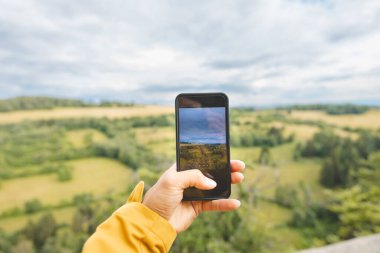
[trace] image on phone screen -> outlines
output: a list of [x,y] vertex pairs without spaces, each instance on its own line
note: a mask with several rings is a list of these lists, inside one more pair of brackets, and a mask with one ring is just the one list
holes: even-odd
[[203,174],[217,182],[217,187],[211,190],[199,190],[195,188],[186,189],[184,193],[184,198],[211,198],[228,197],[229,193],[229,159],[227,141],[227,119],[226,106],[220,106],[223,104],[215,104],[209,103],[202,107],[200,102],[197,107],[178,108],[178,127],[179,161],[180,171],[193,169],[197,169],[201,170]]

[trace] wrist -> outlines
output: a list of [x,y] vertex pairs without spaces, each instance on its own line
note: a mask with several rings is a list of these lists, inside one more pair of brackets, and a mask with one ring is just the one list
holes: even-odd
[[143,206],[144,205],[152,211],[159,215],[163,218],[167,220],[168,221],[169,221],[169,217],[166,216],[164,212],[157,208],[155,208],[155,205],[149,201],[149,198],[144,198],[144,200],[142,202]]

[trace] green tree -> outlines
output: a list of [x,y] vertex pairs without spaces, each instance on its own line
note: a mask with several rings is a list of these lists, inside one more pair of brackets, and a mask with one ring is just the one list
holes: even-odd
[[367,159],[371,153],[375,152],[379,150],[380,150],[380,135],[369,131],[361,131],[358,139],[356,142],[356,144],[358,151],[362,158]]
[[178,237],[173,246],[171,252],[190,252],[194,253],[207,252],[257,252],[257,253],[269,251],[271,250],[276,251],[272,246],[275,239],[271,237],[262,224],[255,224],[255,226],[250,226],[247,221],[251,216],[247,213],[244,214],[238,211],[233,212],[219,213],[205,213],[198,217],[189,229]]
[[362,161],[361,166],[354,174],[357,183],[352,187],[336,192],[329,192],[333,202],[329,205],[329,209],[338,215],[341,225],[339,232],[339,236],[344,239],[380,232],[380,189],[379,185],[380,179],[380,152],[370,153],[368,160]]
[[34,223],[29,221],[27,225],[23,230],[23,234],[29,239],[33,241],[35,248],[38,250],[42,249],[43,246],[49,237],[54,236],[57,229],[56,220],[55,222],[54,216],[50,213],[46,213],[39,219],[37,223]]
[[347,187],[354,184],[356,180],[354,176],[357,170],[359,162],[359,156],[356,148],[353,143],[350,139],[345,139],[342,144],[334,148],[329,158],[326,159],[324,163],[321,171],[320,180],[321,184],[327,187],[333,188],[334,187]]
[[380,206],[379,202],[380,196],[380,188],[375,185],[366,189],[358,185],[351,188],[336,193],[332,193],[334,201],[328,208],[339,216],[340,224],[339,235],[342,239],[346,239],[376,233],[380,233]]
[[92,207],[89,204],[83,203],[78,207],[73,217],[72,224],[72,230],[76,233],[84,232],[85,233],[91,233],[94,229],[94,228],[97,224],[94,225],[94,218],[96,214]]
[[371,154],[368,159],[360,164],[361,166],[356,172],[354,175],[358,182],[358,184],[364,187],[369,187],[374,185],[378,185],[380,181],[380,152],[376,152]]
[[332,131],[325,130],[320,132],[316,133],[311,140],[307,141],[306,143],[301,150],[301,155],[305,157],[329,157],[332,152],[340,143],[341,141],[339,137],[335,135]]

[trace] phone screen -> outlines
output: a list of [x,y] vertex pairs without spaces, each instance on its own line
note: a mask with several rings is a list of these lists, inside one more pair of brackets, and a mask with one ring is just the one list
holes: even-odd
[[217,182],[217,187],[211,190],[199,190],[193,187],[185,190],[184,195],[184,199],[204,199],[225,198],[229,196],[230,192],[230,175],[229,152],[228,121],[228,98],[224,95],[215,95],[205,94],[203,95],[185,95],[178,97],[177,108],[177,154],[178,170],[181,171],[193,169],[197,169],[201,170],[203,174]]

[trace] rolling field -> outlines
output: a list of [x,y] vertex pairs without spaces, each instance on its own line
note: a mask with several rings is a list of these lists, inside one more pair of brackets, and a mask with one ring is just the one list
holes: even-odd
[[[149,126],[143,124],[125,129],[119,125],[116,133],[111,131],[113,122],[108,125],[101,125],[96,129],[86,125],[81,128],[67,129],[57,128],[51,129],[45,126],[49,133],[60,132],[52,139],[47,138],[43,147],[49,147],[58,151],[70,149],[75,150],[62,160],[46,161],[42,159],[40,163],[11,167],[1,167],[1,162],[6,162],[6,158],[0,153],[0,169],[12,171],[9,178],[0,178],[0,214],[15,208],[24,211],[26,202],[37,199],[45,206],[49,207],[58,223],[71,224],[77,207],[61,205],[72,201],[74,196],[87,193],[93,194],[96,205],[100,205],[106,196],[124,195],[139,178],[141,169],[151,170],[154,178],[167,168],[161,165],[175,161],[175,127],[170,123],[161,125]],[[293,210],[276,203],[276,188],[281,187],[292,187],[300,191],[303,186],[309,194],[310,201],[322,201],[326,199],[325,188],[319,183],[323,160],[319,158],[293,158],[298,143],[305,143],[322,129],[316,124],[309,124],[305,122],[293,122],[297,119],[325,122],[334,126],[328,126],[336,135],[356,140],[359,134],[343,127],[360,127],[374,129],[380,127],[380,110],[372,110],[361,115],[332,116],[318,111],[294,111],[290,114],[284,114],[286,118],[293,121],[271,120],[263,120],[259,117],[274,115],[275,110],[245,112],[231,125],[231,135],[249,132],[261,131],[272,127],[280,129],[286,138],[293,135],[295,139],[270,146],[267,151],[268,158],[266,162],[260,162],[260,158],[265,150],[262,146],[231,146],[231,159],[241,159],[246,163],[245,178],[242,187],[252,199],[245,202],[251,204],[242,206],[241,212],[251,217],[248,220],[250,226],[260,229],[273,236],[276,241],[284,247],[283,253],[304,247],[310,243],[301,230],[287,226],[293,217]],[[143,117],[153,115],[172,114],[172,108],[151,106],[142,107],[108,108],[59,108],[50,110],[20,111],[0,114],[0,123],[4,126],[11,123],[18,123],[9,131],[16,131],[23,120],[37,121],[48,119],[81,118],[127,118],[137,116]],[[22,213],[0,217],[0,228],[8,232],[16,231],[24,227],[28,220],[37,221],[46,211],[46,209],[32,213]],[[40,173],[42,168],[50,163],[62,163],[72,169],[72,179],[59,182],[57,172]],[[159,157],[158,162],[151,167],[144,164],[145,156],[138,160],[132,160],[142,151],[138,148],[143,146],[152,157]],[[37,152],[22,141],[21,143],[27,155]],[[236,186],[232,186],[232,196],[240,197],[241,189]],[[36,131],[29,134],[34,138],[40,133]],[[128,149],[134,143],[139,146],[135,149]],[[8,149],[18,146],[7,144]],[[124,147],[123,140],[130,141]],[[35,139],[30,139],[31,146]],[[102,150],[103,145],[109,149]],[[79,159],[76,152],[82,155]],[[130,163],[136,167],[126,165]],[[24,155],[15,153],[21,157]]]
[[363,114],[355,115],[329,115],[323,112],[317,111],[293,111],[290,115],[291,118],[299,119],[303,120],[322,121],[336,126],[345,127],[345,126],[354,127],[370,128],[375,129],[380,127],[380,110],[371,110]]
[[70,201],[72,197],[77,194],[89,192],[94,193],[96,197],[102,195],[108,192],[116,192],[125,191],[133,176],[130,170],[120,163],[109,159],[101,158],[87,158],[89,159],[74,160],[69,162],[73,167],[73,179],[68,182],[60,182],[56,179],[56,175],[41,175],[28,177],[24,178],[7,180],[2,182],[2,187],[0,191],[0,212],[13,207],[17,207],[22,208],[24,203],[29,200],[39,198],[43,204],[56,205],[65,200]]
[[102,133],[94,129],[83,129],[79,130],[72,130],[67,132],[66,135],[67,140],[75,147],[77,148],[81,148],[85,146],[86,144],[86,138],[90,138],[93,142],[102,142],[106,140],[108,138]]
[[134,130],[134,133],[137,141],[151,150],[153,153],[164,156],[173,161],[174,164],[176,154],[175,131],[174,127],[162,127],[158,128],[144,127],[142,128],[138,128]]
[[174,127],[161,127],[157,128],[145,127],[141,127],[143,128],[138,128],[134,130],[134,133],[138,142],[145,145],[167,142],[175,142],[175,132],[173,128]]
[[34,120],[32,121],[40,120],[74,118],[111,118],[109,119],[118,118],[127,118],[137,116],[143,117],[144,116],[151,116],[156,115],[169,114],[173,113],[173,108],[169,107],[153,106],[135,106],[131,107],[124,107],[106,108],[102,107],[86,108],[60,108],[45,110],[16,111],[14,112],[0,112],[0,124],[7,124],[20,122],[26,120]]
[[267,126],[274,127],[284,128],[286,136],[287,135],[288,136],[292,134],[294,134],[296,139],[300,141],[303,141],[309,139],[316,133],[319,131],[319,128],[315,126],[303,125],[287,124],[280,122],[272,122]]

